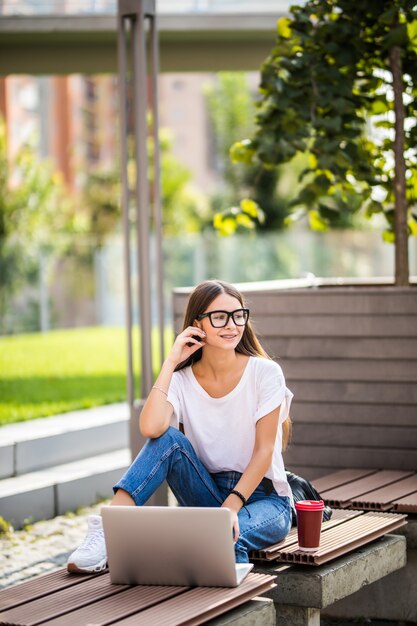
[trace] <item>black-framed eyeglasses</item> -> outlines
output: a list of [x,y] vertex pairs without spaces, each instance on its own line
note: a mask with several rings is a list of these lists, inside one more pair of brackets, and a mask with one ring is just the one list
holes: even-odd
[[206,313],[200,314],[197,318],[199,321],[207,317],[209,318],[211,325],[215,328],[221,328],[226,326],[229,322],[230,318],[232,318],[236,326],[244,326],[248,322],[249,316],[249,309],[245,308],[241,308],[232,312],[222,311],[224,310],[211,311]]

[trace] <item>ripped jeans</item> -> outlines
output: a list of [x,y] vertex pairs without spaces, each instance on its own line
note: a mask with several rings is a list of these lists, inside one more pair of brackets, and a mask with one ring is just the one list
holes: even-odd
[[[148,440],[130,467],[114,487],[114,493],[120,488],[129,493],[138,506],[145,504],[165,479],[180,505],[199,507],[220,507],[240,478],[241,472],[227,471],[216,473],[209,473],[198,458],[189,440],[177,429],[169,427],[167,431],[158,438]],[[239,511],[238,515],[240,534],[235,546],[236,563],[249,562],[248,553],[252,550],[258,550],[281,541],[288,533],[291,527],[292,512],[289,497],[279,496],[274,489],[269,493],[263,480],[249,498],[246,506]]]

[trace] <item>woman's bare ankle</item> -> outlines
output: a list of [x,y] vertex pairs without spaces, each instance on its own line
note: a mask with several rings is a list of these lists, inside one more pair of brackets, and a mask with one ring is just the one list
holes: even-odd
[[135,502],[129,493],[120,488],[119,488],[113,497],[110,504],[116,506],[136,506]]

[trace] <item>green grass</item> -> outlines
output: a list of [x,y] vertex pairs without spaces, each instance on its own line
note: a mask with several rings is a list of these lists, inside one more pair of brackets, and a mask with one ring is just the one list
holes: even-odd
[[[38,333],[0,338],[0,425],[37,418],[64,412],[126,400],[126,334],[124,329],[109,327],[93,327],[88,328],[54,331],[44,334]],[[167,332],[166,343],[172,342],[171,332]],[[138,345],[137,332],[134,336],[134,346]],[[153,341],[157,349],[157,336],[154,332]]]

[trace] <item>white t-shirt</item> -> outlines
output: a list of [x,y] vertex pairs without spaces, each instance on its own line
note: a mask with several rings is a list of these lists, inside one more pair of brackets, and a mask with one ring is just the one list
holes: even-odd
[[184,427],[184,433],[193,445],[197,455],[209,472],[232,471],[244,472],[252,457],[255,441],[256,422],[280,405],[279,422],[272,461],[266,473],[266,477],[270,478],[278,494],[292,498],[291,491],[287,481],[282,456],[282,424],[288,416],[293,393],[287,388],[281,367],[272,360],[259,357],[250,357],[240,380],[231,392],[220,398],[212,398],[198,382],[190,366],[174,373],[169,387],[168,400],[173,405],[175,424],[182,423]]

